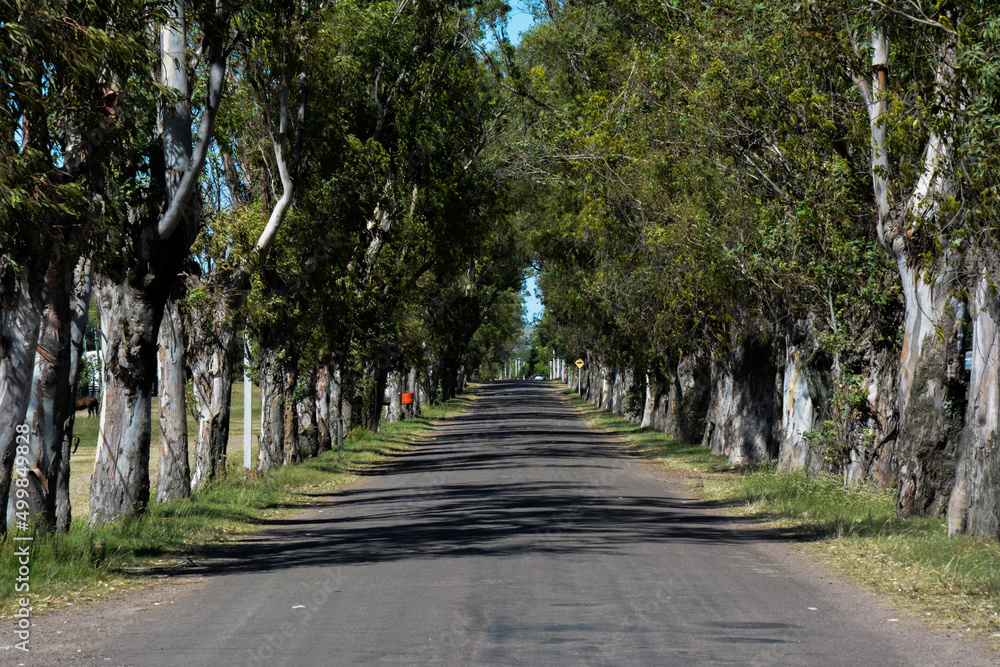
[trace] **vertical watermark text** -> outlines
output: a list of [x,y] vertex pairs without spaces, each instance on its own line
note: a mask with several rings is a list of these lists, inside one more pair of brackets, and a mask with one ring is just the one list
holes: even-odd
[[30,589],[30,551],[34,536],[26,534],[29,528],[28,478],[29,434],[30,429],[26,424],[17,427],[15,468],[16,472],[15,489],[15,522],[16,530],[13,535],[14,549],[12,566],[16,568],[15,591],[21,595],[17,602],[17,610],[14,616],[14,632],[19,640],[14,647],[25,652],[29,651],[31,620]]

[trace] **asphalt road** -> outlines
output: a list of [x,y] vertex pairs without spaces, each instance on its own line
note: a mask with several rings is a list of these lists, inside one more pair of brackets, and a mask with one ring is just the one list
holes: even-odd
[[909,624],[869,595],[839,581],[772,535],[703,505],[683,489],[584,424],[550,385],[507,382],[487,385],[469,413],[446,422],[433,439],[383,471],[233,549],[229,557],[209,564],[196,581],[155,588],[124,601],[81,613],[40,616],[33,658],[46,664],[157,665],[681,665],[854,665],[993,664],[994,659],[973,643]]

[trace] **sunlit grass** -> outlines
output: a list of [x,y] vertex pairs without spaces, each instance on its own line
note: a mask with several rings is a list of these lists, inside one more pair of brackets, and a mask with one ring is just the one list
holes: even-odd
[[892,601],[933,625],[986,636],[995,642],[1000,633],[1000,543],[966,537],[948,538],[944,521],[938,518],[896,519],[892,491],[862,486],[845,489],[839,476],[780,471],[769,465],[730,470],[725,457],[712,456],[706,448],[674,439],[597,408],[581,400],[572,390],[563,390],[569,401],[593,426],[611,433],[632,451],[657,463],[664,471],[687,482],[705,501],[758,523],[810,551],[853,580],[891,597]]
[[[464,411],[475,397],[475,387],[470,393],[435,407],[425,408],[421,417],[383,426],[379,435],[356,429],[345,440],[343,451],[330,451],[297,465],[283,467],[255,479],[236,474],[204,488],[190,499],[151,504],[146,516],[108,526],[89,527],[85,523],[85,511],[80,513],[69,533],[35,537],[31,550],[30,599],[36,613],[52,607],[76,604],[132,588],[145,586],[173,565],[211,554],[212,546],[261,529],[268,522],[309,504],[315,497],[334,492],[395,458],[433,431],[435,422]],[[4,618],[9,618],[21,593],[15,591],[16,566],[0,567],[0,609]],[[0,559],[7,564],[17,563],[13,552],[21,545],[10,539],[0,542]]]

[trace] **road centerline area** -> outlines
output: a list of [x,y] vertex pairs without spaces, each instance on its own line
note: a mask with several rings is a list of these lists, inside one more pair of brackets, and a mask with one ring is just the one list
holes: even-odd
[[[103,633],[38,646],[46,664],[193,665],[533,665],[566,664],[621,665],[756,664],[834,665],[993,664],[977,645],[903,623],[887,622],[895,616],[863,593],[831,579],[769,533],[708,508],[627,453],[610,438],[589,428],[550,384],[499,382],[485,385],[469,412],[443,422],[431,439],[372,476],[236,547],[229,556],[209,564],[198,582],[172,588],[171,598],[156,606],[141,601],[86,613],[106,613]],[[53,614],[39,619],[43,631],[72,624],[79,614]]]

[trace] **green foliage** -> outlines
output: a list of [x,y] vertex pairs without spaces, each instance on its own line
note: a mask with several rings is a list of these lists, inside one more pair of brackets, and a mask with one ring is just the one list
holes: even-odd
[[855,446],[852,428],[859,413],[867,408],[867,394],[862,377],[848,372],[841,375],[834,387],[826,406],[826,416],[814,430],[804,432],[803,435],[818,452],[832,473],[841,473],[850,461],[850,453]]
[[80,396],[86,395],[89,387],[92,383],[101,381],[101,372],[100,361],[97,355],[85,356],[81,361],[81,367],[79,377],[77,384],[77,395]]

